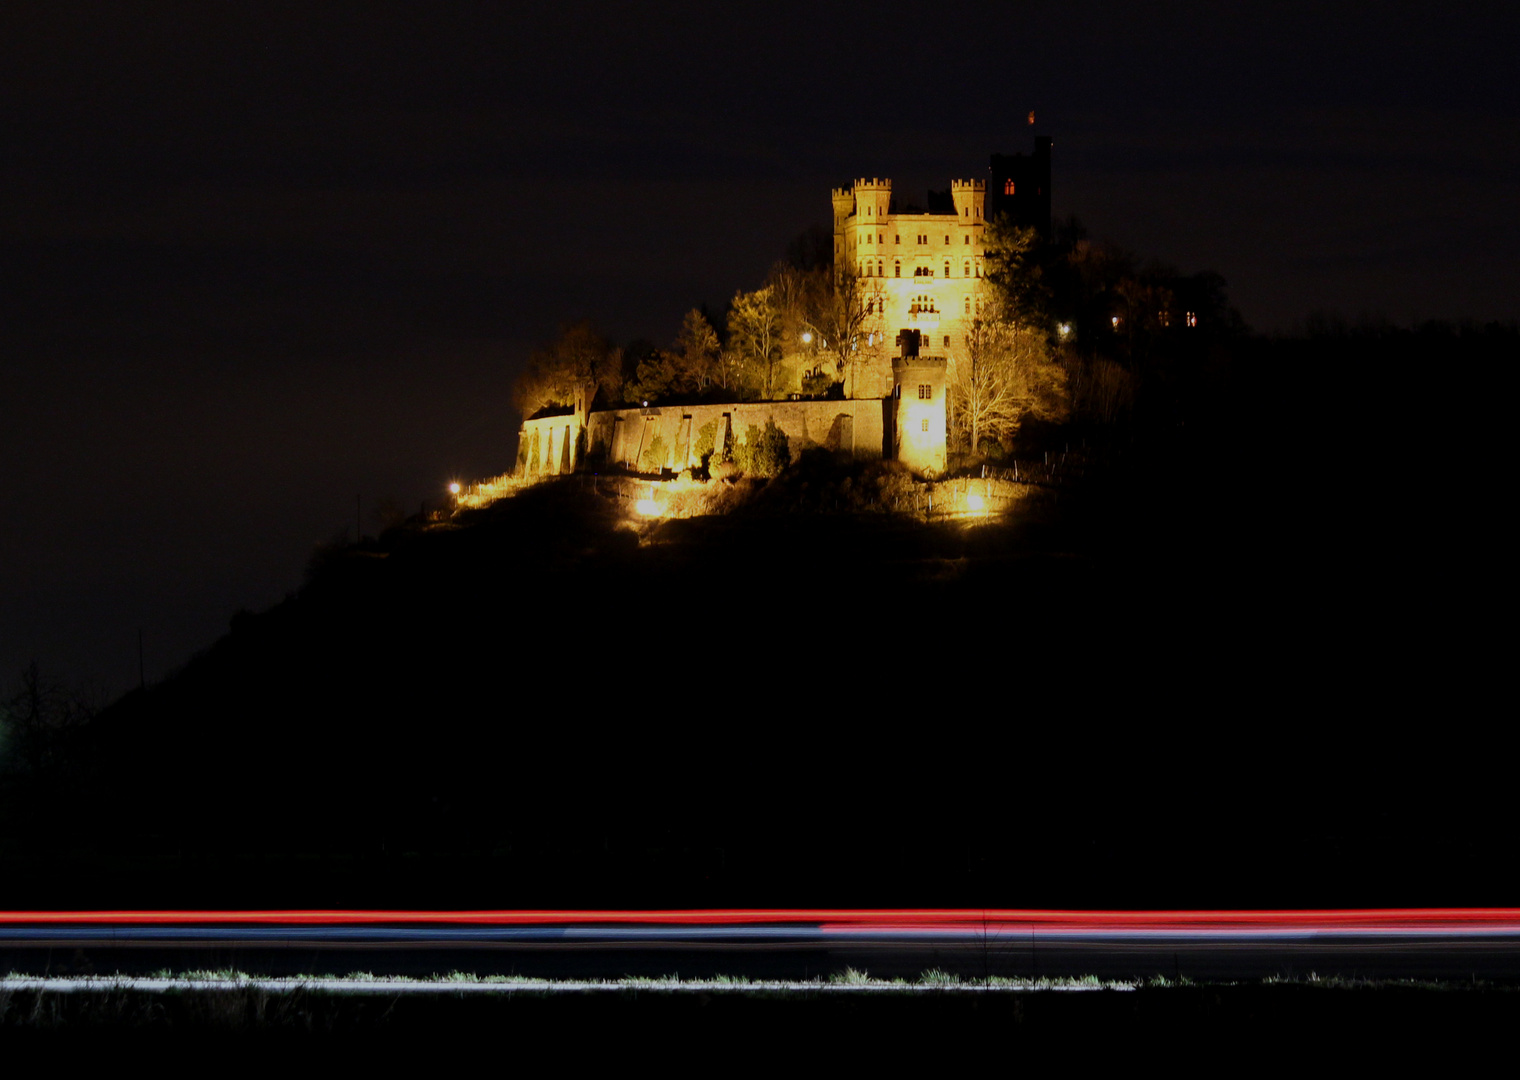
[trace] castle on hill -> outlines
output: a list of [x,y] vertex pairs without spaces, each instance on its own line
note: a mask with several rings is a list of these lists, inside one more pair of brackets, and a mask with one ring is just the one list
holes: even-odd
[[649,471],[700,467],[701,454],[732,439],[743,441],[770,421],[786,433],[793,458],[816,446],[859,459],[897,459],[925,476],[943,472],[946,465],[948,371],[984,301],[984,231],[990,216],[1005,212],[1016,224],[1050,228],[1050,139],[1039,138],[1033,155],[993,155],[989,179],[952,180],[949,190],[929,193],[927,209],[896,203],[890,179],[857,179],[851,187],[832,189],[833,269],[837,288],[851,276],[866,311],[844,375],[843,399],[807,400],[794,391],[791,400],[728,404],[664,405],[594,410],[580,400],[571,414],[525,420],[519,435],[519,473],[530,476],[574,471],[585,451],[631,469]]

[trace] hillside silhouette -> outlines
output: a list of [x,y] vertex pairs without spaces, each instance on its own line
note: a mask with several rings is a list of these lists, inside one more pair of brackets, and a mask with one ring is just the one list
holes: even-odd
[[[1486,574],[1477,519],[1459,483],[1439,489],[1451,506],[1408,498],[1429,474],[1373,469],[1406,376],[1429,360],[1416,340],[1405,364],[1386,345],[1324,336],[1306,343],[1255,342],[1172,423],[1113,434],[1082,484],[1041,494],[1003,521],[925,523],[911,515],[828,507],[890,465],[846,466],[811,457],[718,516],[639,525],[594,477],[561,477],[479,510],[407,522],[364,544],[320,550],[302,587],[268,612],[236,614],[224,638],[165,682],[125,696],[87,725],[68,770],[10,782],[5,849],[22,904],[137,905],[699,906],[713,904],[1168,906],[1495,902],[1511,884],[1502,733],[1475,709],[1496,646],[1455,621],[1467,589]],[[1263,393],[1285,362],[1317,357],[1323,364],[1312,409]],[[1477,559],[1456,561],[1453,537]],[[1352,402],[1378,421],[1347,417]]]

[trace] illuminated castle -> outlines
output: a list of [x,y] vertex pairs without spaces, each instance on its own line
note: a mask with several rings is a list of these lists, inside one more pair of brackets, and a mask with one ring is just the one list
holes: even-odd
[[[915,407],[898,406],[899,457],[918,471],[933,472],[945,468],[945,410],[943,397],[949,360],[964,344],[969,323],[980,313],[983,270],[983,235],[986,223],[986,181],[954,180],[947,192],[930,192],[928,211],[895,206],[890,179],[858,179],[852,188],[832,191],[836,285],[853,273],[870,312],[862,329],[864,339],[856,349],[861,358],[846,384],[847,397],[906,397]],[[936,393],[924,404],[936,406],[932,418],[916,407],[921,394]],[[938,378],[925,380],[932,369]]]
[[834,275],[837,286],[852,283],[867,311],[844,376],[844,399],[771,401],[725,405],[661,405],[587,412],[583,401],[572,414],[525,421],[520,433],[520,471],[527,475],[573,471],[583,449],[593,449],[609,461],[645,471],[697,467],[705,437],[740,439],[772,421],[786,433],[793,456],[813,446],[859,458],[896,458],[920,474],[936,475],[946,469],[948,372],[984,302],[984,234],[989,212],[1006,212],[1017,223],[1049,229],[1050,140],[1039,139],[1034,155],[993,156],[990,200],[987,180],[954,180],[947,191],[929,192],[927,209],[894,204],[890,179],[858,179],[852,187],[832,190]]
[[963,340],[964,327],[978,311],[977,285],[982,278],[986,183],[980,180],[953,181],[949,193],[950,205],[939,212],[898,212],[892,203],[890,179],[861,179],[852,188],[833,190],[835,282],[855,273],[873,311],[865,331],[878,342],[903,330],[919,330],[921,350],[945,355]]

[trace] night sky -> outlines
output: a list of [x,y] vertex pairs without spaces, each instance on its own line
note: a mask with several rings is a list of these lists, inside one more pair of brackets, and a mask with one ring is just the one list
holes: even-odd
[[829,187],[886,175],[909,197],[985,172],[989,152],[1028,151],[1035,133],[1054,136],[1054,209],[1146,257],[1223,274],[1248,324],[1286,333],[1317,309],[1395,320],[1519,318],[1520,18],[1511,4],[791,4],[199,3],[5,3],[0,17],[0,688],[28,661],[115,694],[137,681],[137,629],[143,628],[148,679],[160,678],[217,637],[238,608],[262,609],[297,587],[313,546],[352,528],[359,494],[367,532],[382,501],[413,511],[452,479],[505,471],[514,445],[513,379],[529,350],[567,320],[590,317],[614,337],[671,340],[686,309],[755,286],[797,233],[829,218]]

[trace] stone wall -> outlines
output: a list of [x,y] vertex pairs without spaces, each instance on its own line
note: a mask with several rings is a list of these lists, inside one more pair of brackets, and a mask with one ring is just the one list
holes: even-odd
[[[664,467],[678,471],[701,464],[697,448],[704,426],[712,424],[715,446],[721,446],[729,432],[736,441],[745,442],[751,428],[762,430],[770,420],[787,435],[793,461],[807,449],[822,448],[858,459],[882,459],[884,434],[889,430],[883,419],[892,402],[880,400],[766,402],[716,405],[664,406],[598,411],[590,415],[586,446],[610,462],[650,473]],[[529,425],[545,423],[531,420],[523,429],[530,440]],[[561,423],[573,418],[553,418]]]
[[575,414],[566,414],[525,421],[520,429],[516,473],[520,476],[542,476],[573,472],[579,463],[584,449],[580,442],[581,422]]

